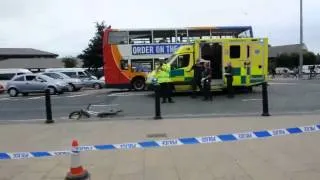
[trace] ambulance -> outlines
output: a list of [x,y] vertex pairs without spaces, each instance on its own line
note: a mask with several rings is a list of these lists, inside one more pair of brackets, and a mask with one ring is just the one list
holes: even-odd
[[[210,39],[204,40],[200,39],[196,40],[191,44],[181,46],[165,61],[166,65],[170,67],[170,71],[168,71],[171,83],[174,85],[176,92],[183,92],[190,91],[192,88],[191,84],[193,77],[193,72],[192,67],[196,62],[198,60],[205,60],[210,62],[212,73],[211,91],[217,91],[226,89],[227,84],[224,74],[225,68],[229,62],[231,63],[233,76],[233,86],[236,87],[246,88],[252,90],[252,86],[257,86],[267,81],[268,69],[268,38],[223,38],[221,39]],[[149,88],[153,88],[157,81],[157,71],[153,71],[148,74],[146,82]]]

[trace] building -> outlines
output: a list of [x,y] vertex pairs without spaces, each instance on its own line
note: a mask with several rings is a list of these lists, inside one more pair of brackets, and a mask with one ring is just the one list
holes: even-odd
[[[273,46],[269,46],[269,52],[268,56],[269,62],[269,69],[276,67],[277,61],[276,63],[276,58],[282,54],[287,54],[298,53],[299,55],[300,51],[300,44],[292,44],[290,45]],[[308,50],[305,44],[303,46],[303,51],[305,52],[309,51]]]
[[[282,54],[286,54],[299,53],[300,51],[300,44],[293,44],[289,45],[275,46],[270,46],[269,49],[269,59],[273,59],[277,57]],[[307,48],[304,44],[303,49],[305,51],[307,51]]]
[[[48,52],[30,48],[0,48],[0,68],[22,68],[29,69],[35,71],[39,71],[40,69],[49,68],[60,68],[64,67],[64,63],[62,62],[61,58],[57,58],[59,54],[56,54]],[[81,67],[82,66],[82,62],[79,58],[77,61],[78,61],[77,67]]]

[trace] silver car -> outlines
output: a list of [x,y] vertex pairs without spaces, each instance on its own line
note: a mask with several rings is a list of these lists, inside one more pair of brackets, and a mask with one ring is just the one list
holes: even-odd
[[61,80],[62,80],[68,84],[68,90],[71,91],[77,91],[84,87],[84,84],[80,79],[76,78],[72,78],[60,72],[45,72],[43,73],[39,73],[47,76],[48,76],[54,79]]
[[36,93],[43,92],[47,89],[49,89],[51,94],[62,94],[67,88],[68,84],[63,81],[59,80],[56,80],[47,76],[38,74],[29,74],[25,75],[19,75],[15,77],[10,81],[7,84],[7,89],[8,94],[12,97],[14,97],[21,93],[25,96],[26,96],[30,93]]
[[90,87],[96,89],[100,89],[104,87],[105,86],[105,82],[103,80],[99,80],[89,77],[85,78],[83,78],[80,80],[84,83],[85,87]]

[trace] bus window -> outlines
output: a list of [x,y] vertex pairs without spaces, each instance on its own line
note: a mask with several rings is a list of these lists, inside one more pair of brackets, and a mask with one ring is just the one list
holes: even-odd
[[134,72],[151,72],[152,68],[153,64],[152,66],[153,60],[151,59],[132,59],[131,62],[131,70]]
[[152,39],[152,37],[151,30],[149,31],[130,31],[129,34],[129,43],[132,44],[147,44],[151,43]]
[[194,42],[197,39],[203,39],[204,36],[210,37],[210,29],[201,29],[199,30],[189,30],[188,33],[190,41],[190,42]]
[[176,41],[176,37],[175,39],[176,33],[175,35],[175,30],[155,30],[153,31],[154,43],[175,43]]
[[128,32],[122,31],[113,31],[109,32],[109,44],[128,44]]
[[177,30],[177,42],[182,43],[187,43],[188,41],[188,35],[187,37],[188,34],[186,29],[182,30]]
[[120,65],[121,70],[128,70],[128,60],[121,60]]

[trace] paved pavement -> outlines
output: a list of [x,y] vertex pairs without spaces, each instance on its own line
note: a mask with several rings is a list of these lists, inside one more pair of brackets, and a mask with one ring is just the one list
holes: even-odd
[[[259,140],[253,140],[214,144],[182,146],[166,148],[148,149],[89,152],[82,152],[81,157],[82,164],[91,174],[91,179],[100,180],[126,180],[156,179],[163,180],[192,180],[196,179],[207,180],[266,179],[281,180],[288,179],[292,180],[311,179],[318,180],[320,176],[320,166],[319,143],[320,133],[312,133],[310,134],[292,135]],[[258,130],[282,128],[309,125],[319,123],[319,116],[304,115],[306,116],[274,116],[266,118],[258,117],[252,117],[197,119],[160,120],[156,121],[147,120],[127,121],[78,122],[58,123],[49,125],[41,124],[12,124],[0,126],[0,151],[35,151],[60,150],[70,148],[71,139],[78,139],[81,145],[87,145],[132,142],[149,139],[146,135],[154,133],[165,133],[168,138],[189,137]],[[63,179],[69,169],[70,157],[17,160],[0,161],[0,180],[23,180],[28,179],[32,180]]]
[[[70,112],[86,107],[89,103],[94,104],[119,104],[123,111],[120,116],[126,119],[139,119],[152,118],[154,115],[154,101],[153,92],[116,92],[111,94],[107,93],[109,89],[104,89],[97,91],[83,91],[75,93],[67,93],[61,96],[55,96],[52,98],[53,118],[58,119],[66,120]],[[196,99],[192,99],[186,95],[180,95],[174,98],[177,103],[171,104],[167,104],[161,105],[162,115],[165,117],[175,118],[184,117],[201,117],[224,116],[259,116],[262,110],[261,93],[261,87],[256,87],[253,93],[249,94],[244,93],[236,95],[235,99],[227,99],[225,95],[215,95],[213,102],[203,102],[200,98]],[[269,82],[269,105],[271,114],[288,114],[305,113],[320,114],[320,109],[319,93],[320,83],[316,80],[299,80],[293,81],[289,80],[283,81],[278,80]],[[0,98],[0,121],[9,120],[30,120],[45,119],[45,114],[44,97],[35,96],[29,97],[24,97],[10,98],[5,96]]]

